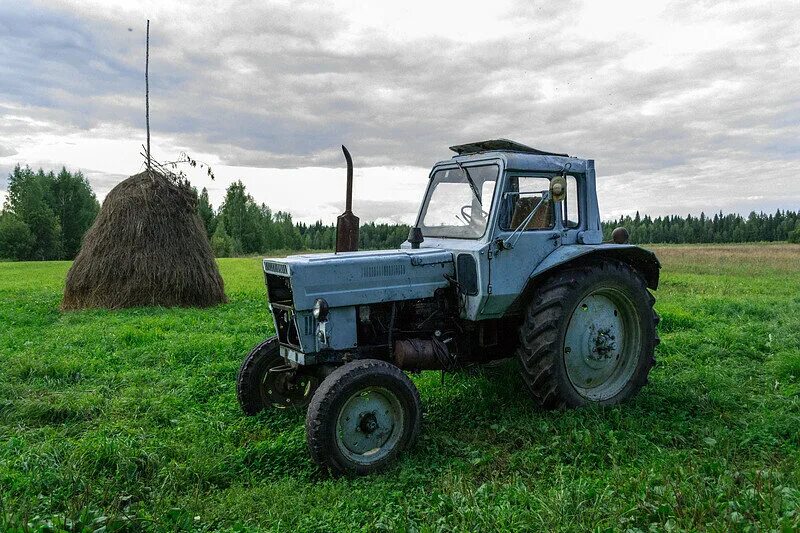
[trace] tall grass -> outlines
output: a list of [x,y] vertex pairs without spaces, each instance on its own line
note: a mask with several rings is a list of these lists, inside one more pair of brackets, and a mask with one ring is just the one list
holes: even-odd
[[655,249],[663,261],[662,286],[657,292],[662,342],[650,384],[633,402],[616,408],[544,413],[533,408],[511,366],[490,371],[448,375],[442,387],[435,372],[416,377],[426,410],[420,443],[386,474],[360,479],[329,479],[311,464],[306,453],[302,415],[280,410],[245,419],[236,406],[233,379],[246,350],[271,332],[258,258],[219,260],[230,303],[210,310],[148,308],[115,312],[91,311],[61,314],[57,309],[68,263],[1,263],[0,273],[0,530],[68,529],[280,531],[384,530],[419,531],[602,530],[797,530],[800,519],[800,246],[669,246]]

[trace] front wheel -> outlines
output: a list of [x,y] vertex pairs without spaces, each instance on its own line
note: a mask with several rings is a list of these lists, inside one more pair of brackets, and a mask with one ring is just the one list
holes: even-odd
[[364,475],[380,470],[392,463],[400,452],[414,443],[420,430],[421,408],[419,393],[411,380],[396,366],[381,360],[365,359],[347,363],[332,372],[323,382],[314,395],[308,410],[306,426],[309,451],[315,462],[334,473]]
[[255,415],[266,407],[288,408],[303,408],[307,406],[320,381],[318,376],[310,368],[289,366],[279,352],[279,345],[277,337],[271,337],[254,347],[244,360],[237,376],[237,399],[245,415]]
[[532,395],[543,408],[577,407],[590,404],[613,405],[633,397],[647,383],[648,375],[654,364],[654,350],[659,341],[656,330],[658,316],[652,308],[655,300],[649,292],[642,277],[627,265],[618,261],[604,260],[594,265],[571,268],[550,277],[536,290],[520,330],[520,344],[518,352],[522,376]]

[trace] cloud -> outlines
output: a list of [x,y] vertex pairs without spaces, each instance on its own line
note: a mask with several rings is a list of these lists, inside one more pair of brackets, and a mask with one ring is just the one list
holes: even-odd
[[[377,7],[343,1],[330,4],[275,2],[148,2],[141,4],[93,0],[0,7],[0,24],[7,39],[0,40],[0,104],[1,164],[20,160],[9,156],[36,157],[23,147],[53,136],[117,136],[137,154],[143,127],[143,20],[151,16],[151,122],[164,158],[172,158],[180,148],[207,155],[222,166],[285,169],[342,166],[339,144],[348,144],[359,166],[425,168],[448,155],[446,147],[457,142],[502,137],[598,160],[601,204],[613,213],[638,209],[656,214],[759,204],[746,189],[758,189],[766,206],[800,196],[800,184],[785,170],[800,157],[800,3],[786,1],[768,4],[696,2],[605,4],[578,1],[540,6],[526,2],[499,2],[494,8],[426,3]],[[87,169],[104,188],[125,173],[97,165]],[[394,208],[408,214],[418,197],[416,188]],[[46,144],[41,144],[37,161],[48,160]],[[363,209],[378,216],[382,210],[365,203]]]

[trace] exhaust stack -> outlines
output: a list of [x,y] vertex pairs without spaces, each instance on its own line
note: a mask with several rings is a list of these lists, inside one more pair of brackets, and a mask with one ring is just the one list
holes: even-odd
[[342,144],[342,150],[346,159],[347,167],[346,208],[344,213],[337,218],[336,252],[358,251],[359,231],[359,218],[353,214],[352,208],[353,165],[351,156],[346,147]]

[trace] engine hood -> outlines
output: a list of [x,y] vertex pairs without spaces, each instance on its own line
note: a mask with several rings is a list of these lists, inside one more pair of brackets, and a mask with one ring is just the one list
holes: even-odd
[[436,289],[449,286],[446,276],[454,276],[453,253],[446,250],[426,249],[371,251],[295,255],[284,258],[268,258],[263,261],[264,273],[272,275],[289,276],[295,310],[311,310],[317,297],[325,299],[331,307],[337,307],[431,297]]

